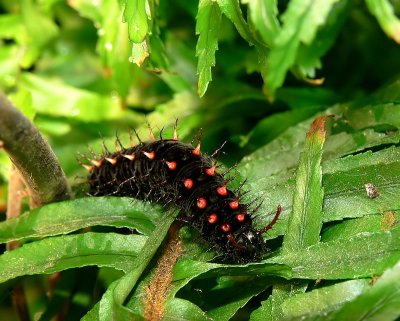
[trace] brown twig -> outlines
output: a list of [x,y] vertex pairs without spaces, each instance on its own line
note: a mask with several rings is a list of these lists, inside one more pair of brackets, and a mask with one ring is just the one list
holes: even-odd
[[171,283],[173,275],[173,269],[176,262],[182,253],[183,249],[181,242],[177,234],[177,229],[174,224],[171,228],[169,238],[165,245],[161,256],[158,261],[156,270],[149,284],[145,290],[146,295],[144,302],[144,318],[148,321],[156,321],[161,320],[164,314],[165,307],[165,303],[167,296],[169,287]]
[[37,207],[47,203],[59,201],[71,198],[71,192],[64,173],[59,164],[51,148],[31,122],[6,98],[4,94],[0,93],[0,140],[13,163],[19,171],[25,183],[29,189],[32,207]]

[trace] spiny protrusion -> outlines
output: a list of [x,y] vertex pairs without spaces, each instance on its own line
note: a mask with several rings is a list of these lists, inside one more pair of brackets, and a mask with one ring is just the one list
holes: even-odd
[[226,223],[221,225],[221,230],[226,233],[227,231],[228,233],[231,229],[231,226],[228,224]]
[[244,222],[245,218],[245,214],[241,213],[239,215],[238,213],[235,217],[238,222]]
[[197,155],[195,156],[200,156],[200,154],[201,142],[199,141],[195,149],[193,151],[192,149],[192,154]]
[[104,157],[106,158],[103,158],[109,162],[114,166],[117,164],[117,160],[116,156],[115,158]]
[[95,166],[98,168],[100,168],[102,164],[102,160],[100,160],[90,159],[90,162]]
[[178,139],[177,126],[178,120],[177,118],[174,126],[173,138],[171,139],[177,141]]
[[134,153],[132,154],[128,155],[130,154],[122,154],[120,155],[126,158],[131,161],[133,161],[135,159],[135,155]]
[[215,176],[215,170],[217,166],[215,163],[212,167],[205,169],[206,174],[210,176]]
[[238,209],[239,205],[239,200],[235,200],[230,202],[229,203],[229,207],[232,209]]
[[194,184],[192,179],[188,178],[187,178],[183,180],[183,184],[186,189],[192,189]]
[[155,157],[155,152],[153,151],[149,152],[143,151],[143,154],[148,158],[151,160],[153,160]]
[[199,209],[203,209],[206,208],[207,204],[207,202],[205,198],[201,197],[202,198],[198,198],[196,204]]
[[132,131],[130,128],[129,130],[128,133],[129,131],[130,146],[132,147],[136,146],[135,145],[133,141],[133,138]]
[[86,170],[90,172],[91,171],[93,170],[94,166],[90,165],[88,165],[81,163],[81,166],[86,169]]
[[149,124],[148,123],[149,133],[150,131],[149,138],[151,141],[155,141],[155,137],[152,129],[150,125],[151,124]]
[[228,194],[228,192],[225,184],[224,186],[218,187],[216,190],[218,194],[222,196],[227,196]]
[[121,142],[119,138],[118,133],[116,133],[115,148],[116,151],[118,152],[124,149],[124,147]]
[[207,221],[211,224],[215,224],[218,220],[218,216],[214,213],[213,213],[209,215],[207,220],[209,220]]
[[175,170],[177,167],[177,162],[175,161],[170,161],[172,162],[166,161],[165,162],[167,166],[168,166],[169,170]]

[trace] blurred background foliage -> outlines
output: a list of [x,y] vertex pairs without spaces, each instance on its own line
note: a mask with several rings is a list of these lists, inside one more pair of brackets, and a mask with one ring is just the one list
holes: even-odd
[[[210,153],[227,140],[221,160],[228,166],[273,141],[289,128],[306,120],[334,105],[343,106],[334,110],[341,113],[370,104],[378,105],[387,95],[392,103],[399,100],[400,50],[400,1],[348,0],[204,0],[196,1],[174,0],[167,1],[139,0],[0,0],[0,87],[47,138],[54,149],[72,185],[78,184],[76,177],[84,175],[76,160],[77,151],[86,152],[88,145],[99,151],[102,140],[113,144],[116,132],[126,139],[128,128],[137,128],[143,137],[148,135],[147,122],[157,130],[166,125],[166,136],[171,134],[171,125],[179,118],[180,137],[189,142],[203,127],[204,149]],[[9,162],[4,152],[0,154],[0,211],[5,213]],[[352,134],[361,128],[368,128],[368,114],[350,112],[353,124],[343,122],[334,130]],[[395,127],[372,123],[373,129],[383,132],[399,130]],[[30,297],[40,296],[32,285]],[[43,279],[32,279],[25,282],[43,282]],[[35,309],[40,310],[42,302],[38,302]],[[272,151],[278,159],[280,154]]]

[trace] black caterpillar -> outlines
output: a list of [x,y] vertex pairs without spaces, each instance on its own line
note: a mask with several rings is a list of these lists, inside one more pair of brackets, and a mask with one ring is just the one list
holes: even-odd
[[176,127],[175,126],[173,139],[163,139],[161,135],[159,140],[155,140],[151,132],[151,141],[143,142],[138,138],[140,142],[136,147],[124,148],[117,138],[120,146],[119,150],[112,153],[107,150],[100,159],[89,159],[93,166],[84,165],[90,172],[89,176],[90,194],[94,196],[112,195],[119,196],[125,196],[159,202],[165,205],[173,203],[181,209],[184,220],[199,230],[203,238],[224,254],[224,261],[244,263],[260,260],[266,249],[265,244],[261,234],[270,229],[277,220],[281,210],[279,206],[272,222],[261,230],[256,230],[253,226],[252,219],[248,204],[240,203],[239,194],[227,188],[228,180],[216,171],[217,164],[209,157],[200,152],[200,141],[197,147],[178,141]]

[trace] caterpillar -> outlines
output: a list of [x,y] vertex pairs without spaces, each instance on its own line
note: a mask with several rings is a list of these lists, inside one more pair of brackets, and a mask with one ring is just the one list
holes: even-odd
[[143,142],[135,131],[140,144],[125,149],[117,137],[119,148],[114,152],[110,152],[105,147],[105,152],[101,157],[94,159],[87,158],[92,165],[83,165],[89,172],[89,194],[93,196],[102,196],[106,195],[125,196],[161,203],[166,206],[173,204],[181,210],[181,217],[200,232],[201,236],[221,253],[225,262],[245,263],[259,261],[267,250],[265,242],[261,235],[270,229],[276,222],[282,209],[279,205],[273,220],[267,226],[260,230],[254,228],[249,204],[243,204],[240,200],[240,190],[231,190],[228,186],[229,180],[225,178],[225,173],[219,173],[217,167],[217,161],[201,152],[201,140],[195,148],[192,144],[187,144],[178,140],[177,129],[175,124],[173,137],[165,140],[160,132],[160,139],[156,140],[150,128],[150,140]]

